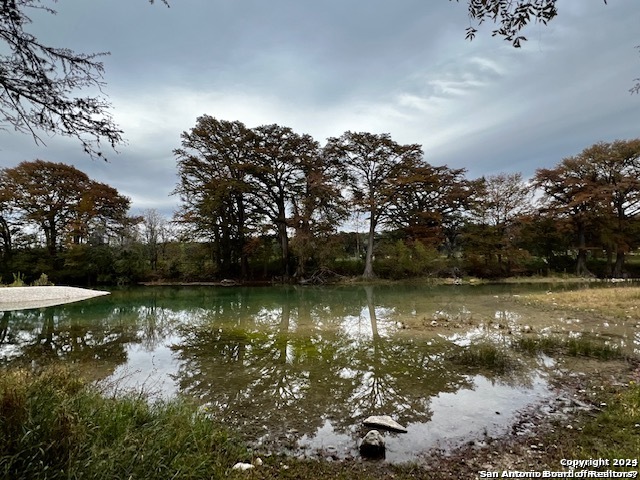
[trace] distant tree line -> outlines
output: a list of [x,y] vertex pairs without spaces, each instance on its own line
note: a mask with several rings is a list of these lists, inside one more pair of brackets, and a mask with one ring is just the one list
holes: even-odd
[[181,147],[175,150],[179,180],[174,191],[181,205],[171,220],[150,209],[137,218],[129,215],[130,200],[71,166],[39,160],[0,170],[0,268],[5,280],[20,271],[29,281],[45,272],[54,282],[83,283],[124,283],[147,280],[212,281],[224,279],[311,282],[333,274],[391,278],[472,275],[489,278],[557,272],[616,277],[640,274],[631,260],[640,240],[640,139],[598,143],[548,169],[538,169],[530,181],[515,173],[467,179],[465,170],[432,165],[425,160],[420,144],[400,145],[387,134],[346,132],[321,145],[312,137],[275,124],[249,128],[239,121],[224,121],[205,115],[182,138]]

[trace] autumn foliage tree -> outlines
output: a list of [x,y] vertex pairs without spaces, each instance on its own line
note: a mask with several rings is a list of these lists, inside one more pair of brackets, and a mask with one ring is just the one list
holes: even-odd
[[341,189],[346,180],[346,174],[340,163],[326,153],[324,149],[315,155],[302,157],[300,165],[302,177],[302,182],[292,198],[290,224],[295,232],[291,242],[292,250],[297,259],[295,278],[304,279],[307,274],[307,266],[324,267],[331,252],[331,235],[336,232],[336,227],[349,215],[346,200],[343,196]]
[[373,257],[375,233],[380,223],[386,219],[389,213],[388,209],[401,185],[398,180],[418,165],[423,155],[421,146],[416,144],[402,145],[392,140],[390,134],[373,134],[365,132],[353,132],[347,131],[340,137],[327,139],[326,153],[341,162],[347,175],[347,185],[350,191],[352,202],[357,209],[367,215],[369,224],[366,259],[363,278],[371,278],[375,276],[373,268]]
[[616,277],[622,277],[626,254],[638,245],[637,239],[640,232],[638,221],[640,213],[640,139],[624,141],[619,140],[609,143],[600,142],[584,150],[581,155],[587,158],[593,165],[602,181],[601,197],[605,205],[605,210],[608,214],[604,222],[604,234],[601,239],[609,255],[609,259],[615,253],[615,262],[612,267],[610,259],[607,273]]
[[[296,273],[300,276],[304,275],[306,259],[313,255],[314,236],[322,232],[334,231],[343,215],[338,184],[340,173],[321,153],[318,143],[309,135],[296,133],[289,128],[274,124],[248,128],[241,123],[220,120],[206,115],[198,118],[196,125],[191,131],[183,133],[182,148],[174,150],[178,159],[179,181],[175,191],[181,197],[182,205],[176,216],[179,222],[192,226],[192,239],[203,238],[211,241],[216,252],[218,274],[233,275],[238,273],[234,266],[241,260],[240,276],[245,277],[248,269],[248,253],[252,248],[248,241],[250,234],[268,231],[274,232],[280,251],[281,270],[284,277],[292,275],[292,246],[298,258]],[[292,245],[290,236],[292,230],[296,236]]]
[[177,158],[179,181],[174,193],[179,195],[182,204],[176,215],[177,221],[189,227],[193,238],[213,242],[216,249],[217,268],[223,275],[234,275],[239,273],[241,277],[246,277],[248,269],[246,246],[247,235],[257,219],[251,208],[249,199],[250,191],[248,180],[247,164],[253,151],[254,140],[250,130],[242,122],[219,120],[208,115],[203,115],[197,119],[195,127],[182,134],[182,147],[173,151]]
[[492,260],[496,260],[498,271],[502,274],[510,274],[512,266],[519,252],[516,243],[518,232],[519,220],[531,210],[532,187],[523,179],[522,173],[500,174],[484,177],[477,192],[473,207],[469,210],[470,220],[466,235],[467,254],[476,254],[484,256],[485,262],[489,267]]
[[575,247],[577,252],[576,261],[576,274],[582,276],[592,275],[587,266],[588,242],[590,228],[595,224],[597,217],[597,210],[600,205],[595,197],[592,185],[596,180],[584,159],[568,157],[553,169],[537,169],[535,177],[535,184],[543,192],[542,205],[543,212],[559,221],[568,221],[572,226]]
[[638,219],[640,212],[640,139],[625,141],[618,140],[610,143],[601,142],[587,148],[577,155],[563,159],[554,169],[538,169],[535,177],[537,186],[544,192],[543,207],[550,214],[571,222],[577,251],[576,270],[577,275],[591,275],[587,265],[587,256],[590,249],[605,249],[611,258],[615,252],[616,261],[609,273],[615,276],[622,276],[625,256],[637,243]]
[[[345,132],[341,137],[329,138],[323,149],[311,137],[274,124],[249,129],[239,122],[227,122],[203,115],[192,130],[183,134],[183,148],[176,150],[180,179],[176,191],[183,202],[176,219],[192,227],[190,240],[212,242],[219,265],[213,275],[225,275],[239,270],[223,268],[227,260],[237,266],[238,258],[260,255],[260,262],[272,269],[271,274],[290,279],[295,264],[295,278],[305,281],[309,269],[329,264],[332,257],[335,266],[351,263],[349,273],[360,266],[352,250],[337,232],[350,210],[365,215],[368,225],[364,278],[374,277],[374,250],[378,247],[380,273],[397,277],[464,268],[482,275],[502,276],[534,269],[537,273],[559,264],[564,270],[571,247],[577,252],[577,274],[588,274],[587,253],[591,248],[608,251],[613,275],[622,273],[625,255],[636,247],[640,226],[640,179],[639,159],[640,145],[637,140],[597,144],[564,161],[554,169],[538,169],[533,184],[518,173],[493,175],[474,180],[465,179],[465,170],[432,165],[424,160],[420,145],[400,145],[387,134]],[[533,198],[534,186],[541,194],[536,210]]]
[[290,277],[290,257],[288,228],[292,226],[290,219],[291,200],[301,194],[301,190],[305,188],[304,166],[317,161],[319,153],[319,144],[309,135],[296,133],[289,128],[273,124],[253,128],[255,142],[248,168],[251,188],[254,193],[253,200],[258,212],[266,217],[271,221],[276,232],[280,247],[284,277]]
[[469,210],[475,190],[474,183],[466,179],[464,169],[452,169],[446,166],[433,166],[422,160],[415,165],[407,169],[394,180],[394,190],[388,210],[386,223],[393,228],[402,230],[407,238],[420,241],[429,245],[441,246],[450,256],[457,247],[457,239],[464,220],[465,213]]
[[101,226],[103,236],[110,230],[116,229],[128,221],[127,213],[130,203],[129,199],[120,195],[115,189],[107,185],[93,181],[84,173],[72,166],[66,164],[37,160],[29,162],[21,162],[17,167],[1,169],[0,173],[2,196],[11,207],[18,220],[25,224],[35,225],[45,235],[45,244],[50,254],[54,257],[64,241],[76,243],[83,242]]

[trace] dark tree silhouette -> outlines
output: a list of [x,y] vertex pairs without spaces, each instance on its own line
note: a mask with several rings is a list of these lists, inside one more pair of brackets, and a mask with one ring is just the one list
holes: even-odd
[[[123,142],[122,132],[114,122],[109,112],[111,105],[101,93],[103,85],[103,65],[98,59],[107,53],[77,53],[67,48],[58,48],[45,45],[26,30],[32,21],[27,13],[31,10],[41,10],[53,14],[57,12],[39,0],[1,0],[0,5],[0,43],[1,47],[0,62],[0,129],[11,127],[19,132],[31,134],[36,142],[44,144],[40,131],[50,135],[60,135],[74,137],[80,141],[84,151],[93,157],[103,157],[100,143],[105,142],[114,148]],[[96,95],[78,96],[78,92],[84,88],[100,92]]]
[[519,48],[526,39],[521,33],[524,28],[533,21],[546,24],[558,15],[558,11],[556,7],[557,0],[519,0],[515,1],[493,0],[468,0],[468,11],[470,19],[477,25],[466,28],[466,37],[472,41],[477,32],[477,27],[487,20],[491,20],[498,26],[492,32],[492,36],[499,36],[512,43],[514,47]]

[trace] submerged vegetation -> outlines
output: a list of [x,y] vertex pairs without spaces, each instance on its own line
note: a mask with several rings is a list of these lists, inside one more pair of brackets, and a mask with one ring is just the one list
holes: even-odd
[[450,360],[455,364],[462,365],[472,370],[489,371],[494,372],[499,374],[503,373],[516,364],[507,351],[489,343],[483,342],[477,344],[473,344],[449,356]]
[[531,353],[544,353],[548,355],[556,355],[560,354],[575,357],[580,357],[595,358],[604,360],[621,359],[626,358],[626,355],[618,345],[611,345],[602,340],[593,339],[583,336],[575,338],[565,338],[557,336],[548,336],[544,337],[524,337],[519,339],[515,342],[514,347],[519,350]]

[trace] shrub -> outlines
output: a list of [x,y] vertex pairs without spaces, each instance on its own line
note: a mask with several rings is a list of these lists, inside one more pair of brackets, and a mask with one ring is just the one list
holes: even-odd
[[13,273],[13,282],[8,286],[15,287],[20,287],[25,286],[24,275],[22,275],[19,271],[17,274]]
[[48,276],[44,273],[42,273],[38,279],[34,281],[31,285],[34,286],[52,286],[54,285],[51,281],[50,283]]

